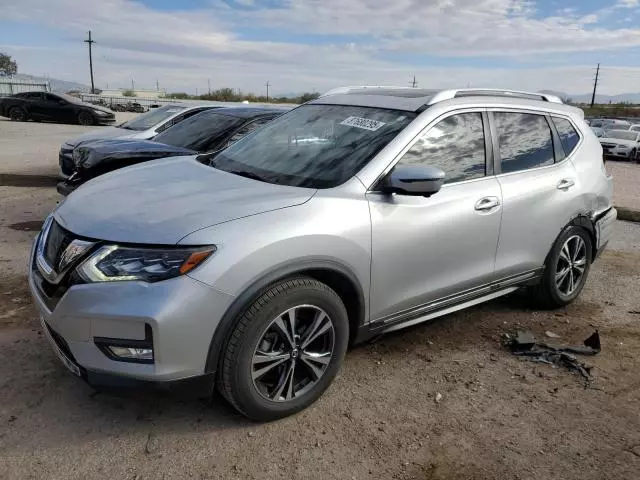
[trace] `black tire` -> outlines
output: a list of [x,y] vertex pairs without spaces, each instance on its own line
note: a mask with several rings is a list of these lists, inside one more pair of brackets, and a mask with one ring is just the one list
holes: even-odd
[[[591,235],[583,228],[574,226],[567,226],[556,240],[547,258],[543,276],[539,284],[532,288],[533,300],[537,307],[548,309],[560,308],[570,303],[578,297],[582,290],[587,279],[591,264],[593,251]],[[579,271],[578,262],[569,264],[565,259],[566,255],[563,248],[571,238],[568,249],[571,249],[571,245],[576,245],[580,242],[572,240],[577,237],[581,238],[584,245],[584,268],[582,273],[575,283],[572,291],[569,287],[571,279],[566,277],[560,281],[562,272],[569,268],[570,275],[577,275]],[[559,286],[556,280],[557,274],[560,282],[567,282]]]
[[22,108],[18,107],[12,107],[8,112],[8,116],[11,120],[16,121],[27,121],[28,117],[26,113]]
[[[222,353],[222,358],[217,381],[218,390],[239,412],[252,419],[260,421],[271,421],[296,413],[315,402],[329,386],[340,368],[348,346],[349,328],[347,312],[339,296],[325,284],[305,276],[282,281],[272,286],[254,302],[238,319],[230,334]],[[273,321],[283,320],[285,313],[295,307],[299,319],[294,322],[295,344],[292,348],[300,352],[293,355],[293,350],[288,351],[289,359],[283,361],[266,374],[254,380],[254,376],[263,363],[254,362],[254,356],[264,358],[262,354],[267,337],[276,335]],[[333,328],[323,335],[332,334],[331,350],[321,375],[312,375],[312,370],[307,366],[309,362],[303,359],[305,348],[309,349],[313,345],[313,341],[304,347],[305,336],[314,337],[311,316],[305,328],[304,315],[316,311],[325,313]],[[312,382],[300,377],[291,383],[293,391],[301,385],[298,395],[293,395],[291,399],[269,398],[269,391],[260,383],[268,374],[274,377],[273,391],[279,391],[278,386],[288,384],[289,370],[300,376],[316,377]],[[286,356],[286,342],[279,343],[272,341],[271,345],[285,345],[277,352]],[[285,337],[280,336],[279,342]]]
[[638,159],[637,149],[633,149],[630,154],[629,159],[630,162],[635,161],[633,160],[637,161]]
[[85,126],[89,126],[94,125],[95,121],[94,122],[94,117],[90,113],[83,111],[78,114],[78,123],[81,125]]

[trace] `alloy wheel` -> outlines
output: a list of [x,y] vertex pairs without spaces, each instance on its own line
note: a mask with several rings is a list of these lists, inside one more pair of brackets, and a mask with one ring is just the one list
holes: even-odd
[[311,305],[299,305],[285,311],[271,321],[260,338],[254,351],[251,363],[251,374],[254,386],[261,396],[270,401],[279,402],[290,401],[303,395],[314,387],[322,377],[332,359],[335,342],[335,334],[334,325],[330,317],[321,308]]
[[582,237],[578,235],[573,235],[566,240],[560,252],[555,273],[555,280],[558,291],[565,296],[570,296],[578,289],[583,278],[587,262],[587,254],[586,245]]
[[10,112],[10,119],[16,121],[24,121],[25,119],[25,115],[23,110],[19,108],[13,108]]

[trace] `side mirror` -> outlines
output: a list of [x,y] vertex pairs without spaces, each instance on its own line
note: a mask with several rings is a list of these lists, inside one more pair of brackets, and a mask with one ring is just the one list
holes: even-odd
[[429,197],[439,191],[444,183],[445,173],[440,169],[436,167],[417,165],[397,165],[388,175],[383,182],[382,187],[382,191],[386,193],[395,193],[401,195]]

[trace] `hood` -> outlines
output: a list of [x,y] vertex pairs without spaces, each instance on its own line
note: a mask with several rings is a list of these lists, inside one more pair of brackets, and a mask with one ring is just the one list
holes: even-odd
[[142,161],[173,156],[179,156],[190,155],[198,153],[192,150],[184,148],[146,140],[108,139],[109,140],[85,141],[78,145],[74,150],[74,160],[77,170],[88,170],[98,165],[103,167],[110,162],[114,162],[120,165],[127,160],[131,160],[134,164]]
[[113,126],[108,127],[103,127],[80,136],[66,142],[67,145],[76,146],[83,142],[92,141],[103,139],[124,138],[132,138],[142,133],[143,132],[120,128]]
[[72,193],[55,212],[55,218],[63,227],[80,236],[122,243],[157,244],[174,245],[187,235],[197,230],[236,219],[302,204],[312,197],[316,190],[312,189],[275,185],[238,176],[201,164],[193,156],[165,159],[120,170],[101,176],[85,184]]
[[637,146],[637,142],[630,140],[621,139],[617,138],[611,138],[604,136],[605,137],[600,137],[599,140],[602,143],[607,143],[626,146],[631,148]]
[[115,115],[113,111],[107,108],[103,107],[99,105],[89,104],[90,103],[81,102],[80,104],[89,108],[96,110],[114,115]]

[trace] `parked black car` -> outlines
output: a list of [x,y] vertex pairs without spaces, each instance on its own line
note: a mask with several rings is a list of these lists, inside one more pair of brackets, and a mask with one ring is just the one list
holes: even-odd
[[147,161],[166,157],[188,155],[215,151],[226,147],[249,133],[255,129],[287,111],[281,108],[277,109],[236,107],[230,107],[205,111],[183,121],[158,135],[152,140],[109,139],[83,142],[73,149],[73,157],[75,170],[71,176],[57,186],[58,192],[65,196],[87,181],[102,174],[124,167]]
[[82,125],[102,125],[115,123],[115,114],[106,108],[83,102],[77,98],[63,94],[57,94],[40,91],[18,93],[8,97],[0,97],[0,116],[4,116],[16,121],[25,121],[30,120],[41,121],[53,121],[65,123],[78,123]]

